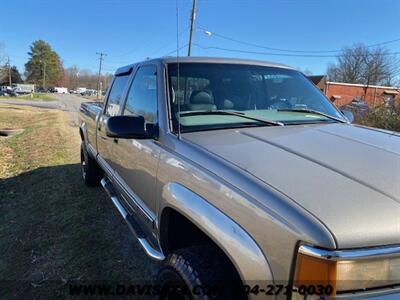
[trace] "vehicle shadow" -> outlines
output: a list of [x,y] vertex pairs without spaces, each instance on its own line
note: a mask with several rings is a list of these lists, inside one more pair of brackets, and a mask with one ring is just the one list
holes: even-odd
[[80,280],[92,282],[102,281],[113,282],[123,282],[152,281],[157,271],[158,263],[151,261],[144,253],[101,188],[89,188],[84,185],[80,177],[80,164],[67,164],[55,166],[38,168],[13,177],[0,179],[0,298],[7,291],[12,298],[29,294],[41,297],[52,296],[57,288],[65,291],[69,282]]

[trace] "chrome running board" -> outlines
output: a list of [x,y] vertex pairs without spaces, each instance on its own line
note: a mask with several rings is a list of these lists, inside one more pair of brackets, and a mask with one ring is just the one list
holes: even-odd
[[121,203],[114,190],[111,183],[106,177],[101,180],[101,184],[105,190],[120,214],[124,219],[131,231],[137,239],[139,243],[149,257],[155,260],[161,261],[165,259],[165,257],[163,253],[155,249],[147,240],[146,235],[138,223],[133,216],[128,213]]

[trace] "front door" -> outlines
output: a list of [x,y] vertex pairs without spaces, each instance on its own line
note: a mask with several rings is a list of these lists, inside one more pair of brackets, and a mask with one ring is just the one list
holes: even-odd
[[[119,139],[113,155],[113,160],[115,163],[115,180],[119,182],[126,200],[135,212],[139,213],[141,218],[150,230],[155,217],[156,205],[156,175],[160,150],[154,139]],[[131,85],[128,92],[125,105],[122,111],[122,115],[139,115],[145,117],[146,127],[156,126],[157,122],[157,68],[153,65],[146,65],[140,67],[135,74]]]

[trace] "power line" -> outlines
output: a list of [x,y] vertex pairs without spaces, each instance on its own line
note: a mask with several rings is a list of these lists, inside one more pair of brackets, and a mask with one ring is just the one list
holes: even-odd
[[[218,50],[230,52],[243,53],[247,54],[268,55],[275,56],[296,57],[300,57],[321,58],[335,58],[339,56],[343,56],[341,54],[335,55],[326,55],[300,54],[278,53],[271,53],[265,52],[251,51],[236,49],[232,49],[214,46],[202,46],[196,43],[193,43],[193,45],[205,50],[213,49]],[[382,53],[382,55],[387,55],[387,56],[400,54],[400,52],[392,52],[390,53]],[[360,56],[358,55],[350,55],[353,56]]]
[[168,56],[172,54],[177,53],[178,51],[183,49],[187,47],[189,45],[187,44],[186,44],[182,46],[167,53],[161,56],[163,57]]
[[[115,58],[117,58],[129,55],[138,51],[138,49],[144,49],[142,48],[150,44],[150,42],[153,42],[155,38],[159,37],[162,34],[157,34],[154,38],[150,39],[146,42],[141,45],[135,49],[133,49],[129,51],[119,55],[113,55],[108,57]],[[168,46],[172,43],[176,43],[174,42],[176,41],[172,42],[169,41],[169,42],[155,51],[153,53],[157,52],[164,48]],[[179,37],[180,36],[188,30],[189,29],[184,29],[179,33]],[[161,31],[161,33],[164,33],[166,31]]]
[[[289,49],[275,48],[257,44],[245,41],[243,41],[230,37],[211,31],[201,27],[197,28],[205,32],[209,33],[208,36],[213,35],[220,38],[244,45],[260,48],[268,50],[279,51],[283,52],[300,53],[335,53],[342,52],[342,49],[332,50],[297,50]],[[399,42],[400,38],[395,39],[391,40],[365,46],[365,47],[370,48],[384,45],[392,43]]]
[[[151,56],[156,53],[165,48],[174,43],[175,45],[176,41],[171,42],[170,40],[168,43],[163,44],[163,46],[162,46],[156,50],[150,53],[150,57]],[[185,33],[189,30],[187,29],[182,30],[178,35],[178,39],[179,38]],[[187,46],[187,45],[188,44],[184,45]]]

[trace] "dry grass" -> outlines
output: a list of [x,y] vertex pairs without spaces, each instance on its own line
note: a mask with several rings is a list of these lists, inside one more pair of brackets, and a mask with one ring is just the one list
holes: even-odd
[[45,166],[52,166],[61,164],[78,162],[78,158],[76,149],[79,149],[79,137],[71,131],[68,125],[68,115],[60,111],[40,109],[24,106],[0,105],[0,128],[25,129],[22,133],[16,136],[9,138],[0,140],[0,151],[7,154],[0,157],[0,178],[6,178],[33,169]]
[[20,299],[68,297],[68,283],[75,280],[86,280],[90,281],[109,280],[120,282],[149,279],[153,278],[157,268],[143,253],[100,188],[88,189],[81,181],[79,171],[79,136],[76,128],[68,126],[69,116],[62,111],[0,104],[0,128],[24,128],[21,134],[7,138],[0,138],[0,299],[16,298]]

